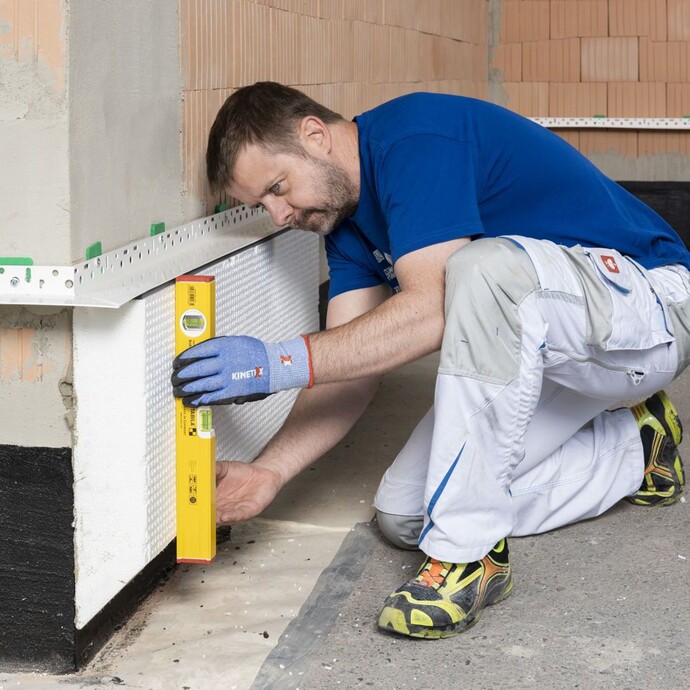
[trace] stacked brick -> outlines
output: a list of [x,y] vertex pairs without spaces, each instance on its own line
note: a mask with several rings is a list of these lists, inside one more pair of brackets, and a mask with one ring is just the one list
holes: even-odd
[[209,128],[221,104],[235,88],[261,80],[272,80],[297,87],[347,118],[389,99],[413,91],[437,91],[487,98],[488,4],[486,0],[180,0],[182,63],[184,86],[183,126],[185,187],[188,200],[187,217],[197,217],[213,211],[213,205],[223,200],[209,195],[203,161]]
[[[520,114],[537,117],[577,117],[674,118],[690,116],[690,0],[496,0],[492,5],[490,21],[490,81],[494,98]],[[613,152],[632,158],[664,153],[690,154],[690,133],[610,130],[583,131],[562,130],[561,134],[586,154]]]

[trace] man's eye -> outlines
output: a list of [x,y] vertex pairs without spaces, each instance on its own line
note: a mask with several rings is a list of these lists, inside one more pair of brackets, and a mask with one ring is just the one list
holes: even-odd
[[278,194],[280,190],[281,186],[281,182],[278,182],[269,188],[270,193],[274,194]]

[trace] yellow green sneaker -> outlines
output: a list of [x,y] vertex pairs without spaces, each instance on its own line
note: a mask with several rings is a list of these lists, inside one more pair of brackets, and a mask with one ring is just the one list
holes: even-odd
[[434,639],[450,637],[467,629],[476,623],[483,608],[506,598],[512,590],[512,584],[507,539],[502,539],[482,560],[464,564],[458,564],[440,561],[430,557],[423,563],[417,575],[389,596],[385,601],[377,624],[381,629],[412,637]]
[[645,506],[670,505],[676,502],[684,490],[684,474],[682,462],[677,447],[682,439],[682,426],[676,409],[666,394],[660,391],[645,401],[631,408],[639,428],[643,446],[644,456],[647,462],[642,483],[638,491],[626,499],[631,503]]

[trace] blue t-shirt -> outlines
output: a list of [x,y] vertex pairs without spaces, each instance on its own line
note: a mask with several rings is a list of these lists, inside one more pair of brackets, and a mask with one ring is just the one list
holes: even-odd
[[655,212],[601,172],[579,152],[554,133],[506,109],[480,100],[450,95],[418,93],[397,98],[355,118],[359,135],[361,191],[356,212],[325,238],[331,280],[329,297],[351,290],[387,283],[396,288],[392,264],[405,254],[430,245],[462,237],[493,237],[510,234],[550,240],[558,244],[614,248],[649,268],[678,262],[690,268],[690,255],[676,232]]

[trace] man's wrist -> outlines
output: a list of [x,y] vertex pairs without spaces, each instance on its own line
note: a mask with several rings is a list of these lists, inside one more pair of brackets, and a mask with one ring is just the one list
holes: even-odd
[[278,490],[287,484],[294,475],[289,472],[288,467],[283,458],[282,458],[260,456],[253,461],[253,464],[264,470],[271,472],[275,477]]
[[313,384],[313,374],[309,344],[307,336],[299,336],[289,340],[271,343],[264,343],[269,364],[269,372],[270,378],[269,387],[271,392],[295,388],[310,388]]

